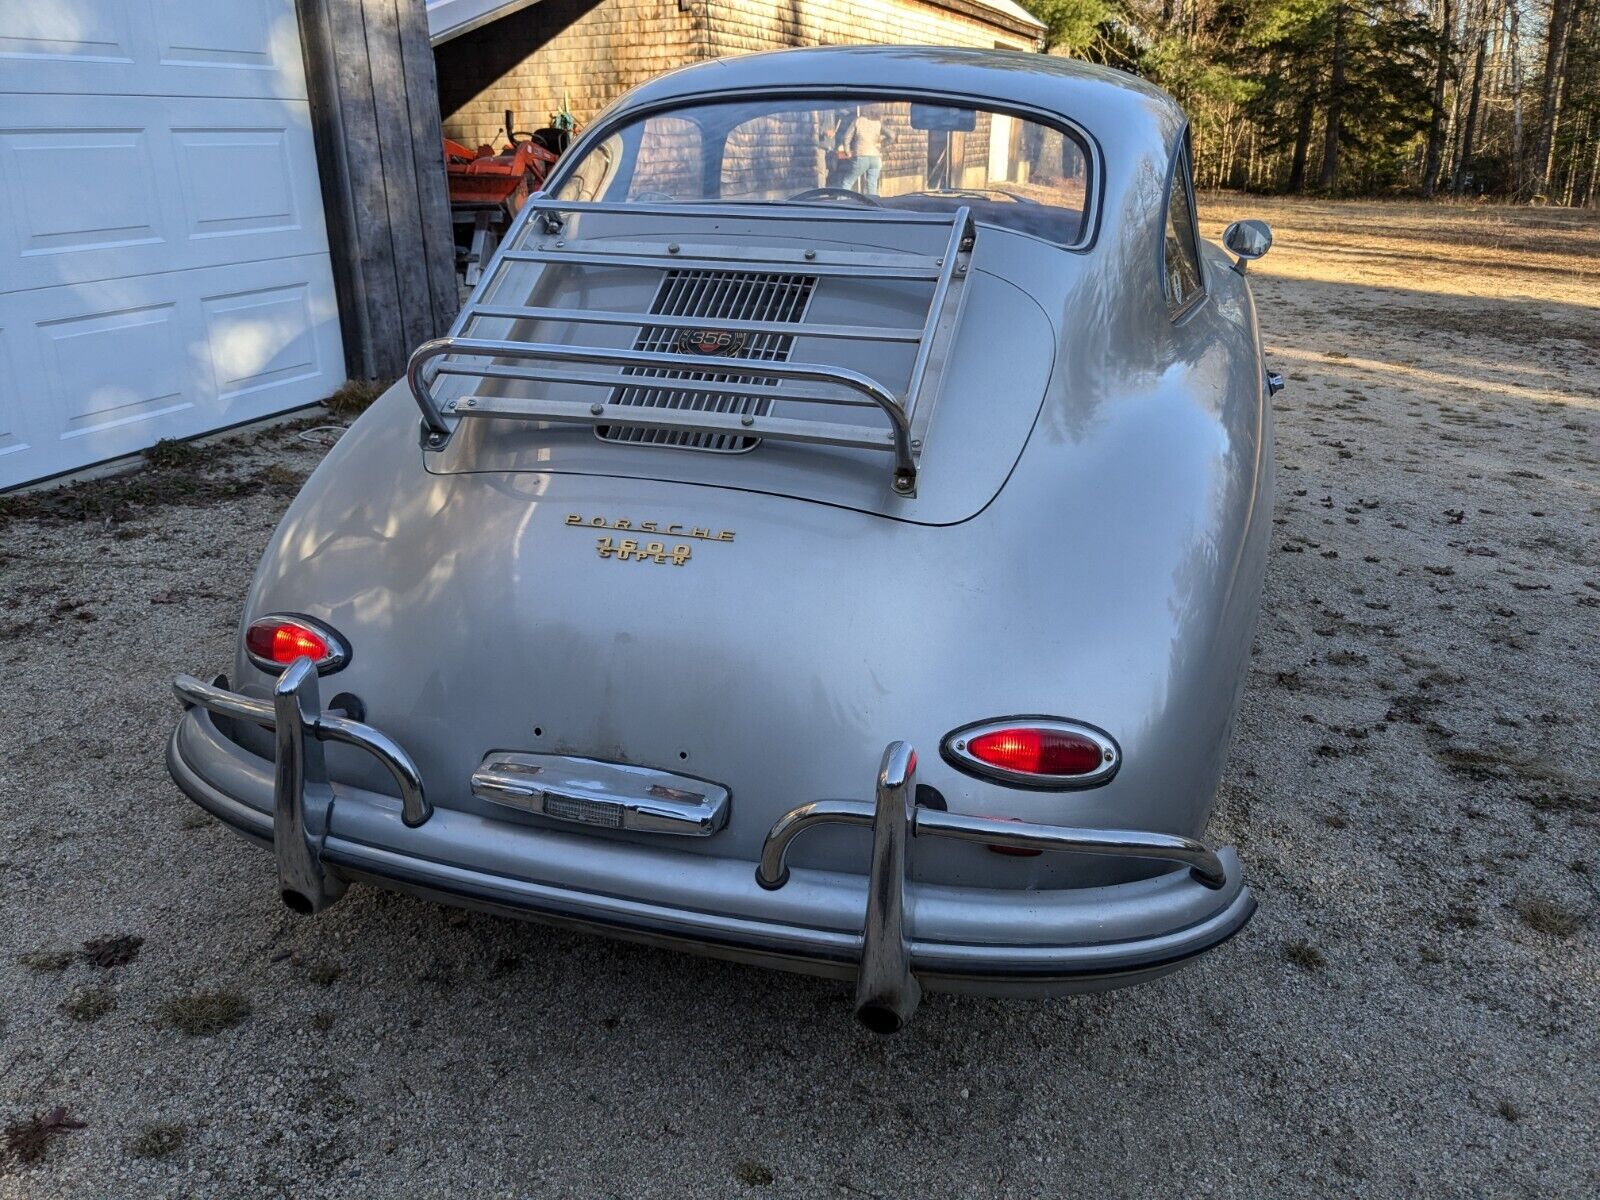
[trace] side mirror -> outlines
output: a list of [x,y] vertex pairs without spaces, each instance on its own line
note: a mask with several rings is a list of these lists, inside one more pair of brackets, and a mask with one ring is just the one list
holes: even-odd
[[1271,247],[1273,238],[1270,226],[1262,221],[1252,219],[1231,223],[1223,234],[1223,245],[1236,256],[1234,270],[1241,274],[1245,272],[1246,264],[1265,255]]

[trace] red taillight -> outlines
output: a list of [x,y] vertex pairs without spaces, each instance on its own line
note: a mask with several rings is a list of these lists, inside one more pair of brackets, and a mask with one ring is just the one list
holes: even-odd
[[321,674],[336,670],[348,661],[348,650],[337,635],[305,618],[273,615],[253,621],[246,630],[245,639],[246,650],[254,663],[266,670],[285,667],[302,657],[311,658]]
[[1084,723],[1053,718],[1012,718],[984,722],[955,731],[945,738],[942,748],[947,761],[969,773],[1016,786],[1039,788],[1078,788],[1092,786],[1108,781],[1119,767],[1119,751],[1113,739],[1102,730]]
[[1081,734],[1058,730],[1031,728],[1017,728],[994,731],[970,739],[966,748],[974,758],[996,768],[1030,775],[1073,776],[1088,774],[1098,769],[1102,761],[1102,749],[1099,743]]

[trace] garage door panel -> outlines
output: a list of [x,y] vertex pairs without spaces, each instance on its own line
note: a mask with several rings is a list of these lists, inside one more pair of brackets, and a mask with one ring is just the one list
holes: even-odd
[[245,70],[275,70],[282,56],[274,51],[273,16],[281,6],[268,0],[235,0],[221,5],[214,0],[167,0],[155,7],[155,29],[161,64],[169,66],[219,66]]
[[185,203],[189,238],[227,237],[253,233],[281,233],[303,229],[305,188],[297,188],[297,174],[289,148],[289,130],[283,129],[182,129],[173,131],[179,179]]
[[37,328],[48,349],[53,406],[62,439],[83,437],[115,427],[138,423],[192,406],[184,378],[184,349],[176,303],[170,302],[86,314],[38,323]]
[[51,97],[47,106],[19,100],[0,106],[0,187],[5,190],[16,259],[0,287],[15,290],[325,251],[326,237],[307,105],[255,100],[208,100],[203,106],[188,98],[118,97],[113,105],[119,125],[106,128],[107,104],[97,97]]
[[[160,243],[162,222],[146,130],[134,128],[99,129],[81,128],[68,132],[57,129],[15,130],[0,133],[0,152],[6,159],[5,169],[18,254],[25,259],[89,250],[117,250],[136,245]],[[53,265],[41,262],[30,275],[50,282]],[[12,278],[11,285],[25,284],[23,278]]]
[[160,0],[150,3],[130,3],[126,0],[8,0],[0,5],[0,73],[5,91],[40,93],[109,93],[130,95],[241,96],[304,99],[306,92],[294,0]]
[[315,332],[318,328],[308,284],[298,284],[287,287],[269,287],[202,300],[212,354],[214,377],[220,398],[227,400],[255,391],[311,378],[323,372],[321,350]]
[[124,0],[77,0],[71,3],[10,3],[0,10],[0,60],[8,74],[36,65],[36,69],[49,70],[49,63],[133,63],[130,11]]
[[[0,351],[9,346],[16,368],[0,377],[0,439],[0,488],[140,450],[162,437],[185,437],[309,404],[331,393],[343,380],[342,350],[326,254],[0,294]],[[27,389],[14,397],[7,389],[15,383]],[[30,427],[11,418],[20,411]]]

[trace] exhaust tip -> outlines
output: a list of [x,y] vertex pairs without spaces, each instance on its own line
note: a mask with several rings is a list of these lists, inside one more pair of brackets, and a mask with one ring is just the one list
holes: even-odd
[[291,889],[281,889],[280,894],[281,898],[287,907],[298,914],[310,916],[315,912],[315,906],[311,898],[301,892]]
[[856,1017],[863,1026],[873,1033],[886,1036],[899,1032],[905,1024],[903,1017],[893,1008],[882,1004],[870,1003],[857,1008]]

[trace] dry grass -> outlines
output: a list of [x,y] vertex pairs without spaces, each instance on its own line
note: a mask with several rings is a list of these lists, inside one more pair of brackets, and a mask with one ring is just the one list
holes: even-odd
[[29,970],[41,973],[59,973],[72,964],[78,957],[75,952],[68,950],[35,950],[20,955],[18,961]]
[[159,1009],[162,1023],[192,1037],[207,1036],[236,1027],[247,1019],[252,1010],[248,999],[239,993],[227,990],[202,990],[166,1000]]
[[61,1011],[79,1023],[93,1023],[116,1008],[115,994],[105,987],[87,987],[74,990],[61,1005]]
[[324,406],[334,415],[351,420],[366,410],[387,389],[388,381],[368,381],[351,379],[346,381],[341,387],[323,401]]
[[1320,949],[1305,939],[1295,939],[1284,944],[1282,952],[1284,959],[1290,963],[1307,971],[1318,971],[1326,966],[1326,957]]
[[1568,938],[1577,932],[1582,922],[1580,913],[1557,901],[1541,896],[1522,896],[1515,902],[1514,907],[1518,915],[1527,926],[1540,933],[1559,938]]
[[180,1123],[152,1123],[145,1126],[129,1143],[129,1150],[136,1158],[159,1159],[167,1157],[181,1149],[187,1137],[187,1127]]
[[273,462],[259,466],[246,452],[276,443],[324,423],[312,417],[201,445],[164,441],[144,453],[147,465],[117,474],[0,496],[0,530],[12,521],[34,521],[50,524],[86,522],[109,526],[121,525],[164,509],[203,508],[231,500],[262,494],[287,500],[297,492],[305,475]]
[[762,1187],[770,1186],[775,1180],[775,1175],[768,1167],[752,1160],[743,1160],[735,1168],[735,1176],[739,1181],[747,1186]]

